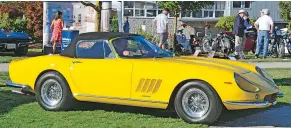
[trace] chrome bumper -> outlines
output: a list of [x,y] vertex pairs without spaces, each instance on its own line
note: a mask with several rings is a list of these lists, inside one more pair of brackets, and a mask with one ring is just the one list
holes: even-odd
[[10,80],[6,82],[6,86],[9,87],[17,88],[21,88],[21,90],[20,91],[16,90],[12,90],[13,93],[16,93],[26,95],[34,95],[34,91],[33,90],[30,86],[19,84],[14,83]]
[[[277,101],[271,102],[267,101],[255,102],[245,102],[241,101],[243,102],[237,101],[225,101],[224,103],[226,104],[233,105],[248,106],[261,107],[270,106],[268,105],[273,105],[277,104]],[[280,98],[284,97],[284,94],[282,92],[278,92],[276,96]]]
[[278,102],[276,101],[271,103],[267,101],[257,102],[240,102],[228,101],[223,102],[226,104],[233,105],[248,106],[263,107],[265,107],[270,105],[274,105]]

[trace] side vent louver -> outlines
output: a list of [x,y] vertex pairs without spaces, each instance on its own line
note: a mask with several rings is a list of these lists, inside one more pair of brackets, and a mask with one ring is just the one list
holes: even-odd
[[135,92],[151,93],[156,93],[159,89],[160,85],[162,81],[163,80],[157,79],[146,79],[142,78],[142,80],[141,78]]

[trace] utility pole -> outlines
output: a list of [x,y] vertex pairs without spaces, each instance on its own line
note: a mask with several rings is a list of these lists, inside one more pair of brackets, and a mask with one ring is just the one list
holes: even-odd
[[112,2],[110,1],[103,1],[102,3],[101,18],[101,31],[104,32],[109,32],[110,30],[110,21],[109,21],[111,16],[112,4]]

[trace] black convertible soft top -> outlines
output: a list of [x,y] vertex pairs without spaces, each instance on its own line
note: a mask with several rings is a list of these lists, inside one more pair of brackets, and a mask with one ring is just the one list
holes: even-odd
[[90,32],[88,33],[83,33],[76,36],[68,46],[69,47],[65,48],[63,52],[59,54],[62,56],[71,57],[76,57],[76,47],[77,43],[81,40],[108,40],[119,37],[137,36],[139,36],[140,35],[127,33],[115,32]]

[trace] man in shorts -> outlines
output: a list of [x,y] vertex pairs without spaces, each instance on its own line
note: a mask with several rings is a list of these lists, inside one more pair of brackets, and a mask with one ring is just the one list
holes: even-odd
[[156,30],[159,37],[160,38],[159,45],[160,48],[165,49],[165,44],[168,38],[168,17],[169,9],[165,8],[167,9],[162,10],[164,11],[156,17],[153,22],[154,24],[155,26],[156,24]]

